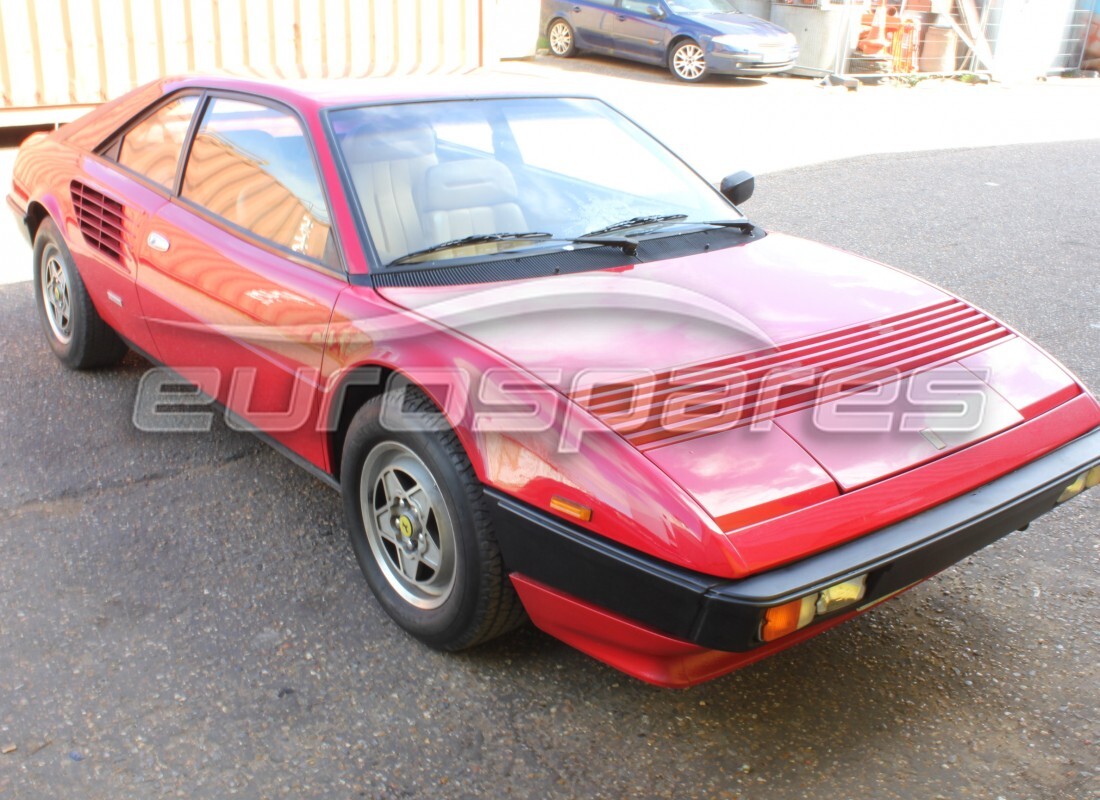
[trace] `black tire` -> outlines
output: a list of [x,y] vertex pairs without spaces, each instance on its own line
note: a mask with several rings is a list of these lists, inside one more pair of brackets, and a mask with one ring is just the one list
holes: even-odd
[[564,58],[569,58],[577,53],[575,34],[574,30],[570,24],[561,18],[557,18],[552,21],[547,29],[550,51],[553,55]]
[[52,219],[45,218],[37,231],[34,244],[34,282],[36,305],[47,340],[53,352],[62,363],[73,369],[88,369],[115,365],[127,354],[128,346],[101,317],[93,304],[66,244]]
[[[454,652],[480,644],[516,628],[527,618],[506,573],[491,526],[481,485],[456,435],[431,401],[416,388],[405,387],[369,401],[354,415],[344,443],[341,470],[342,491],[352,547],[368,585],[385,611],[411,635],[433,648]],[[414,418],[419,425],[391,425],[395,412],[404,421]]]
[[708,74],[706,68],[704,51],[695,41],[688,39],[677,42],[669,51],[668,67],[672,75],[679,80],[692,83],[699,82],[705,79]]

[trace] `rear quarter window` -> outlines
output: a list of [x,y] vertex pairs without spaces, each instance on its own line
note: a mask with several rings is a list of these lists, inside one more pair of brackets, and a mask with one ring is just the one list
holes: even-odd
[[199,97],[190,95],[178,98],[166,104],[125,133],[118,144],[117,163],[171,191],[174,186],[180,155]]

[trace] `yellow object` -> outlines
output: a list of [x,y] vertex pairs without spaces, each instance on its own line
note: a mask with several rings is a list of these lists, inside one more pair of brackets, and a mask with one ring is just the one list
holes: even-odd
[[1071,499],[1085,490],[1086,486],[1088,473],[1081,475],[1064,489],[1056,503],[1063,503]]
[[828,614],[857,602],[864,597],[866,586],[866,575],[862,575],[857,578],[836,584],[825,589],[819,594],[816,604],[816,614],[821,615]]
[[760,638],[765,642],[775,641],[808,625],[818,616],[824,616],[853,605],[860,601],[865,595],[867,575],[863,574],[855,578],[837,583],[817,592],[766,610],[760,629]]
[[572,517],[585,522],[590,521],[592,517],[592,511],[590,508],[570,500],[557,496],[553,496],[550,501],[550,507],[555,510]]
[[807,625],[813,620],[817,595],[813,594],[766,610],[761,628],[760,637],[765,642],[771,642],[790,634]]

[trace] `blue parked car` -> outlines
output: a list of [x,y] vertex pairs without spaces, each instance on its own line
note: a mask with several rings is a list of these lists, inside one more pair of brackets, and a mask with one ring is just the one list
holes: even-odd
[[748,76],[769,74],[791,69],[800,53],[794,35],[775,24],[740,12],[730,0],[542,0],[542,22],[552,54],[568,58],[581,49],[668,67],[675,77],[688,82],[700,81],[711,73]]

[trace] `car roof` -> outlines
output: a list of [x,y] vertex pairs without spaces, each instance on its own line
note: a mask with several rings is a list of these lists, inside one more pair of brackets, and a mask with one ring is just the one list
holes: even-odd
[[166,95],[184,89],[233,91],[280,101],[307,115],[313,115],[327,108],[393,102],[433,101],[455,99],[487,99],[497,97],[592,97],[587,95],[532,88],[531,80],[505,76],[474,75],[388,78],[352,78],[269,80],[258,77],[244,77],[224,74],[216,75],[189,74],[160,78],[113,99],[55,132],[55,136],[83,149],[93,149],[129,119]]
[[304,110],[398,101],[404,102],[525,96],[562,96],[563,92],[533,89],[529,80],[520,81],[506,76],[445,76],[394,78],[347,78],[270,80],[222,75],[188,75],[162,80],[163,92],[168,93],[183,88],[200,88],[243,92],[279,100]]

